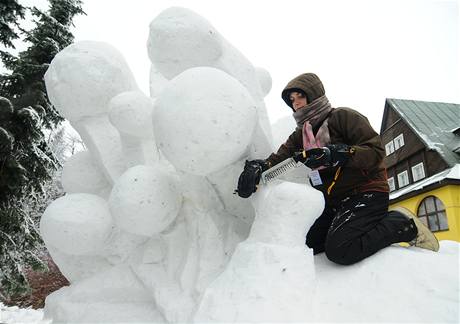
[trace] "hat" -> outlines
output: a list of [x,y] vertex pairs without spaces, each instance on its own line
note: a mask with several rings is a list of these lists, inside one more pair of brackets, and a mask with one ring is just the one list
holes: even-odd
[[307,105],[320,97],[325,96],[325,90],[321,81],[317,75],[313,73],[306,73],[298,76],[292,80],[287,84],[285,88],[282,92],[282,98],[286,103],[290,107],[294,110],[291,103],[290,98],[290,94],[293,92],[297,92],[301,93],[305,95],[307,99]]

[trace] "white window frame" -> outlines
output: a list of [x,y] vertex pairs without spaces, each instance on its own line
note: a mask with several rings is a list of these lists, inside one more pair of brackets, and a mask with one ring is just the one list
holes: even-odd
[[387,181],[388,181],[388,186],[389,184],[390,191],[394,191],[396,188],[395,189],[395,184],[394,177],[389,177]]
[[409,178],[407,170],[397,174],[398,180],[398,187],[401,188],[406,186],[409,185]]
[[395,151],[394,146],[393,140],[392,140],[386,144],[385,147],[386,155],[388,156],[394,152]]
[[402,133],[400,134],[393,140],[394,142],[394,147],[395,151],[399,149],[404,146],[405,142],[404,144],[404,137]]
[[[425,178],[425,174],[423,162],[420,162],[411,168],[414,182],[418,181],[424,178]],[[420,172],[420,178],[418,175]]]

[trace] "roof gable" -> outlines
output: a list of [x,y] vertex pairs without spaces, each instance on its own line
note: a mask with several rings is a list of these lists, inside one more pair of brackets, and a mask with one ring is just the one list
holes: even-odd
[[453,132],[458,128],[460,123],[460,105],[458,104],[396,99],[386,99],[385,109],[381,132],[383,132],[388,114],[388,109],[392,108],[405,122],[422,141],[428,149],[436,150],[449,166],[453,167],[455,164],[460,163],[460,154],[453,151],[460,149],[460,137]]

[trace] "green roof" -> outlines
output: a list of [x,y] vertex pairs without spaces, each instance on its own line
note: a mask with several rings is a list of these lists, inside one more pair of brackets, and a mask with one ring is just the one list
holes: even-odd
[[460,162],[460,137],[458,134],[458,129],[460,125],[460,104],[421,101],[397,99],[387,99],[385,104],[391,106],[407,123],[407,124],[414,132],[426,145],[428,149],[437,150],[450,167]]

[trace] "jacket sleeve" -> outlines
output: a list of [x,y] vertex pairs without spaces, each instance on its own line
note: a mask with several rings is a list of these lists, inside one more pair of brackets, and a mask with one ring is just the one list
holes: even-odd
[[301,130],[297,128],[288,138],[285,143],[281,145],[276,153],[272,153],[266,160],[270,163],[270,167],[271,167],[293,156],[295,152],[302,150],[302,144],[300,139],[301,135]]
[[344,108],[337,110],[334,122],[329,123],[330,130],[335,132],[344,140],[345,144],[352,146],[354,148],[355,152],[345,167],[356,168],[367,170],[378,168],[381,164],[385,156],[385,151],[382,144],[380,136],[372,127],[366,117],[351,109]]

